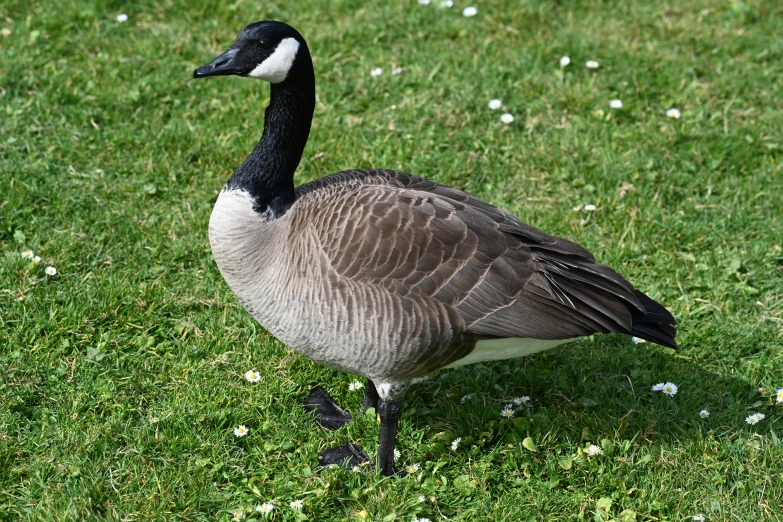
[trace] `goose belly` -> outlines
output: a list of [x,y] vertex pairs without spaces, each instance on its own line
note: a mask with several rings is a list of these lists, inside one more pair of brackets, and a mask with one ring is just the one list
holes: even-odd
[[550,349],[562,344],[572,341],[574,339],[551,340],[527,338],[503,338],[499,339],[491,339],[478,341],[472,351],[466,356],[453,362],[446,367],[452,368],[482,362],[496,360],[502,360],[521,357]]

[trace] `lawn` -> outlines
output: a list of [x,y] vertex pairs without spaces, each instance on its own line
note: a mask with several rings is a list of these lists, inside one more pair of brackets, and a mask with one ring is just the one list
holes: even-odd
[[[0,12],[0,520],[228,520],[233,517],[273,520],[435,521],[690,520],[701,514],[709,521],[783,521],[783,404],[775,400],[783,378],[783,7],[775,0],[613,1],[479,1],[475,17],[464,17],[462,1],[449,8],[406,1],[175,2],[1,1]],[[319,92],[314,124],[297,176],[297,184],[346,168],[383,167],[412,172],[468,191],[545,230],[578,241],[672,311],[679,322],[679,352],[617,336],[596,336],[535,356],[441,372],[409,390],[398,436],[399,468],[418,463],[419,470],[386,479],[371,470],[317,469],[317,451],[351,440],[375,452],[377,417],[359,414],[362,392],[348,390],[355,377],[320,367],[272,338],[241,308],[214,266],[205,230],[218,190],[259,138],[270,88],[264,83],[234,78],[193,81],[191,72],[225,50],[242,27],[259,19],[282,19],[302,31],[313,53]],[[356,421],[333,433],[316,426],[301,406],[313,383],[322,384]],[[532,398],[506,420],[499,412],[519,395]],[[668,380],[680,388],[672,397],[650,388]],[[275,503],[271,515],[253,511],[262,503]],[[745,420],[756,411],[766,416],[753,426]],[[260,383],[244,379],[247,370],[258,370]],[[232,435],[239,424],[250,429],[245,438]],[[28,249],[41,258],[37,263],[20,255]]]

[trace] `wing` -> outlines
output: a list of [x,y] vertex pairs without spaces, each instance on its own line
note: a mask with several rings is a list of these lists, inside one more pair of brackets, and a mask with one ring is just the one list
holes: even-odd
[[[405,173],[381,170],[337,172],[301,187],[296,192],[303,208],[314,209],[307,215],[334,270],[342,276],[362,284],[382,286],[401,296],[422,294],[456,310],[464,322],[466,331],[480,337],[529,337],[541,339],[567,339],[599,332],[633,333],[634,322],[644,321],[647,313],[641,297],[662,309],[663,341],[670,335],[673,344],[674,321],[665,309],[633,288],[630,284],[607,266],[597,263],[589,252],[575,243],[549,235],[522,222],[514,216],[462,191]],[[647,321],[645,328],[655,330],[656,326]]]

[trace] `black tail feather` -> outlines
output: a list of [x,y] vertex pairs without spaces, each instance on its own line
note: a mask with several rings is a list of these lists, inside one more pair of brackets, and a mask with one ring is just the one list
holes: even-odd
[[669,311],[660,304],[636,289],[635,294],[646,310],[646,315],[639,317],[635,316],[633,320],[631,331],[631,335],[653,342],[657,344],[675,349],[679,348],[675,340],[676,334],[676,321]]

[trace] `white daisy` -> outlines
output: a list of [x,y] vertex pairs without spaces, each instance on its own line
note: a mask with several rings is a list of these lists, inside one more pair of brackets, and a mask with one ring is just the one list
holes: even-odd
[[514,117],[510,113],[506,113],[502,115],[501,115],[500,119],[502,123],[506,124],[510,124],[514,121]]
[[360,473],[361,471],[361,467],[357,465],[356,465],[352,468],[352,472],[356,473]]
[[616,109],[620,109],[623,107],[623,103],[621,100],[617,99],[614,99],[609,102],[610,108]]
[[502,105],[502,101],[499,99],[493,99],[489,101],[488,106],[489,109],[494,110],[500,109]]
[[349,384],[349,391],[356,391],[360,390],[363,386],[363,383],[359,381],[354,381]]
[[513,402],[517,405],[518,405],[526,404],[531,401],[530,397],[528,396],[524,396],[520,397],[513,398]]
[[692,520],[699,522],[705,522],[705,518],[703,515],[699,514],[698,515],[694,515],[692,518]]
[[571,61],[570,57],[566,56],[562,56],[564,57],[561,57],[559,62],[561,67],[565,67],[569,65],[571,62]]
[[32,259],[33,263],[35,264],[39,264],[41,261],[41,257],[39,256],[34,256]]
[[23,258],[31,260],[34,259],[34,255],[33,251],[29,250],[26,250],[22,252],[21,255]]
[[375,67],[377,68],[373,68],[370,72],[371,77],[378,77],[383,73],[383,69],[379,67]]
[[430,4],[430,0],[418,0],[418,3],[421,5],[428,5]]
[[755,414],[749,416],[745,419],[746,423],[753,425],[757,424],[759,422],[765,418],[765,414],[756,412]]
[[592,212],[596,211],[597,207],[595,205],[591,204],[586,204],[584,207],[584,211],[588,212]]
[[128,15],[126,14],[118,14],[116,18],[117,22],[123,23],[127,21],[128,19]]
[[572,211],[577,212],[581,211],[582,209],[581,205],[577,205],[577,206],[572,207]]
[[664,384],[662,391],[662,392],[667,395],[672,396],[676,395],[678,391],[678,387],[674,383],[668,382]]
[[409,473],[414,473],[420,469],[420,465],[418,463],[414,463],[412,464],[411,464],[406,467],[406,471]]
[[699,416],[703,419],[705,419],[710,416],[710,411],[705,409],[703,409],[699,412]]
[[7,37],[10,36],[11,32],[12,31],[8,28],[2,28],[2,30],[0,30],[0,35],[1,33],[3,37]]
[[244,378],[248,381],[252,383],[254,383],[260,381],[260,375],[257,371],[253,370],[249,370],[244,374]]
[[472,17],[476,15],[477,13],[477,9],[478,8],[470,6],[472,7],[468,7],[464,8],[463,12],[463,16],[468,17]]
[[632,337],[632,342],[635,344],[642,344],[646,342],[646,340],[638,337]]
[[271,513],[275,508],[274,504],[270,503],[265,503],[260,505],[256,506],[255,510],[260,513],[267,514]]
[[395,449],[394,452],[394,460],[396,461],[400,458],[401,454],[399,450],[397,449]]
[[249,430],[246,426],[242,425],[239,426],[233,429],[233,434],[237,437],[243,437],[247,435],[249,431]]
[[55,267],[51,266],[47,266],[44,271],[46,275],[51,276],[53,276],[57,274],[57,270]]
[[514,412],[513,408],[511,404],[507,404],[500,413],[500,416],[505,418],[509,418],[513,416]]
[[440,4],[440,7],[443,8],[449,8],[453,7],[453,1],[451,0],[442,0]]
[[411,522],[430,522],[430,519],[426,518],[418,518],[414,516],[414,517]]
[[775,400],[779,403],[783,403],[783,388],[777,390],[776,395],[777,399]]
[[593,444],[588,447],[586,451],[588,455],[588,456],[592,457],[601,454],[603,452],[601,447]]
[[458,437],[454,439],[451,444],[451,449],[454,451],[456,451],[460,442],[461,442],[461,438],[459,437]]
[[298,499],[293,501],[289,504],[292,509],[301,510],[304,504],[303,501]]
[[681,118],[681,113],[678,109],[674,108],[670,108],[670,109],[666,111],[666,116],[670,118],[677,119]]
[[233,515],[232,516],[232,520],[241,520],[245,517],[244,516],[242,511],[234,511]]
[[391,75],[398,75],[402,73],[404,69],[401,67],[396,67],[391,70]]
[[419,502],[421,503],[425,503],[426,501],[426,497],[424,495],[420,495],[418,498]]
[[474,399],[473,398],[474,394],[466,394],[468,395],[464,395],[460,400],[460,401],[463,405],[466,401]]
[[663,391],[665,384],[666,383],[658,383],[652,386],[652,391],[654,392]]
[[585,64],[586,67],[590,69],[597,69],[600,65],[598,61],[594,60],[588,60]]

